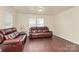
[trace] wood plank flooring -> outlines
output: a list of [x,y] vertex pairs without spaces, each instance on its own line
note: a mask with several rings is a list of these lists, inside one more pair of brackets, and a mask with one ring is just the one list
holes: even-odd
[[61,38],[54,35],[52,38],[48,38],[38,39],[27,39],[26,44],[25,44],[23,52],[79,52],[79,45],[73,43]]

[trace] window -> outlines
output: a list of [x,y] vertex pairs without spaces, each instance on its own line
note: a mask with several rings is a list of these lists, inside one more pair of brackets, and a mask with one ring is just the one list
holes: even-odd
[[7,12],[5,14],[4,24],[4,28],[8,28],[13,27],[13,15],[11,13]]
[[37,27],[44,26],[44,19],[43,18],[39,18],[35,19],[36,18],[30,18],[29,21],[29,27]]
[[37,27],[44,26],[44,19],[42,18],[38,18],[37,21]]
[[29,20],[29,27],[35,27],[36,25],[36,19],[32,18],[30,19]]

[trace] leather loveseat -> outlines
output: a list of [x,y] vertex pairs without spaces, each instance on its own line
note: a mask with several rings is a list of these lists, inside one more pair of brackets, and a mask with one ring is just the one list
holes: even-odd
[[48,27],[32,27],[30,28],[29,37],[30,39],[41,38],[51,38],[52,36],[52,32],[51,30],[50,32]]
[[24,35],[22,32],[22,35],[20,31],[20,33],[18,32],[17,31],[15,27],[11,28],[5,29],[0,29],[0,51],[7,52],[13,52],[22,51],[25,43],[26,41],[27,36],[25,32]]

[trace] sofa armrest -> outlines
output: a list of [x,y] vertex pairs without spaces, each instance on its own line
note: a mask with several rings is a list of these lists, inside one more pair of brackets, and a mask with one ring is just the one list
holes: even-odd
[[53,32],[51,31],[47,31],[52,35],[53,35]]
[[20,32],[19,35],[28,35],[24,32]]
[[48,32],[52,33],[54,32],[50,31]]
[[29,32],[29,34],[32,34],[32,32]]

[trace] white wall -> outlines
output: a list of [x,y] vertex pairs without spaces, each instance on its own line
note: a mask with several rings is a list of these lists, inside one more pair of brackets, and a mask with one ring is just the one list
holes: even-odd
[[4,7],[0,7],[0,29],[4,28],[4,26],[5,14],[7,12],[11,13],[13,16],[13,26],[16,27],[16,12],[10,7],[6,7],[2,6]]
[[4,15],[3,17],[4,13],[4,9],[6,9],[4,7],[0,7],[0,29],[3,28],[3,21]]
[[51,30],[53,31],[53,16],[47,15],[40,15],[30,14],[26,14],[18,13],[17,16],[17,25],[18,23],[17,27],[18,31],[21,31],[22,30],[28,33],[29,31],[29,26],[28,28],[29,24],[29,18],[39,17],[43,17],[45,19],[45,23],[44,23],[46,27],[47,25],[50,29]]
[[79,7],[74,7],[70,9],[62,12],[63,13],[60,13],[54,16],[54,34],[61,37],[73,42],[79,44]]

